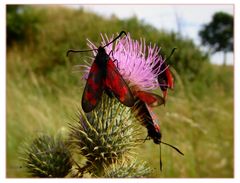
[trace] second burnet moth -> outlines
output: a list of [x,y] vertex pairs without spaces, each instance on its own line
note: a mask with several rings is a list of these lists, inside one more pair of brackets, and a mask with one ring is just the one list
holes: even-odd
[[161,70],[162,70],[164,71],[160,74],[159,74],[158,78],[158,82],[160,86],[161,91],[162,90],[164,98],[165,99],[167,95],[167,92],[168,88],[173,89],[173,77],[169,68],[169,66],[166,66],[168,65],[164,62],[161,66]]
[[126,31],[121,31],[119,35],[110,42],[104,46],[99,46],[99,49],[83,50],[78,51],[74,50],[68,50],[67,55],[72,52],[80,52],[93,51],[97,51],[97,54],[93,63],[90,70],[85,87],[82,97],[82,106],[83,110],[87,113],[91,111],[95,108],[99,101],[101,97],[104,90],[111,93],[123,104],[131,108],[134,104],[134,98],[131,91],[118,70],[114,63],[112,58],[106,53],[105,47],[111,44],[118,39],[124,34],[126,35]]
[[144,127],[146,127],[148,133],[146,138],[143,141],[152,139],[155,144],[159,144],[160,152],[160,169],[162,172],[162,168],[161,149],[161,144],[163,144],[171,147],[176,150],[176,151],[182,155],[184,155],[180,150],[172,145],[162,141],[162,133],[161,133],[159,125],[154,120],[153,113],[151,110],[151,108],[146,105],[143,101],[139,100],[135,103],[134,107],[135,115],[140,119],[141,123]]
[[169,89],[173,89],[174,83],[174,79],[169,67],[170,66],[166,64],[166,61],[170,59],[176,49],[177,48],[173,48],[172,52],[171,53],[165,60],[163,63],[156,64],[156,66],[152,69],[157,69],[157,67],[161,67],[160,68],[161,73],[159,74],[157,80],[158,78],[158,82],[161,90],[162,90],[164,99],[166,98],[167,94],[168,87]]

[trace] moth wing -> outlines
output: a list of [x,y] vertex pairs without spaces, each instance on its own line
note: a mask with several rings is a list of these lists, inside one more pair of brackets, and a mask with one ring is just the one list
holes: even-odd
[[110,90],[119,101],[123,104],[129,107],[132,107],[134,104],[135,103],[134,98],[130,89],[122,77],[120,73],[117,69],[112,60],[110,58],[107,63],[107,67],[105,83],[106,87],[110,89]]
[[164,104],[165,104],[165,102],[164,98],[156,94],[143,91],[138,91],[137,90],[136,95],[138,98],[149,106],[152,107],[158,106]]
[[169,68],[167,68],[165,72],[166,72],[167,83],[169,88],[172,89],[173,89],[173,77],[171,72]]
[[101,71],[98,65],[94,62],[91,67],[89,74],[84,90],[82,97],[82,107],[84,111],[85,112],[87,113],[93,110],[96,106],[99,101],[100,97],[101,98],[103,90],[103,71]]

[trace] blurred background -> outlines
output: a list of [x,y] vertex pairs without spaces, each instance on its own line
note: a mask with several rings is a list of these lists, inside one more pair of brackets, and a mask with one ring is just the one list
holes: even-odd
[[[136,39],[145,38],[147,44],[156,43],[161,49],[161,53],[165,58],[176,47],[176,51],[169,61],[175,80],[175,86],[174,91],[169,91],[166,107],[160,107],[153,109],[158,116],[163,136],[163,140],[176,146],[184,152],[185,156],[181,158],[174,150],[162,145],[163,172],[159,173],[159,147],[149,140],[137,149],[140,158],[148,162],[153,170],[150,177],[167,177],[172,178],[185,177],[203,178],[201,177],[217,178],[234,177],[233,130],[233,47],[233,5],[127,5],[89,5],[85,6],[55,5],[6,5],[7,52],[7,133],[7,159],[6,163],[7,177],[28,177],[22,167],[19,157],[24,143],[38,133],[45,133],[54,134],[67,130],[67,123],[71,122],[71,118],[81,103],[82,92],[85,82],[81,79],[82,73],[72,71],[74,65],[81,64],[88,58],[89,54],[80,54],[66,58],[66,51],[70,48],[83,49],[87,48],[86,41],[87,37],[98,46],[101,40],[100,33],[105,33],[110,36],[124,30],[131,33],[132,38]],[[143,127],[143,138],[147,132]],[[155,92],[160,94],[160,90]]]

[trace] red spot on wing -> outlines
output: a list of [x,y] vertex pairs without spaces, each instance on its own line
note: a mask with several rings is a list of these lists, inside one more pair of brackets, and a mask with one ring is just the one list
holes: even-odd
[[160,132],[160,128],[158,124],[155,122],[153,122],[154,127],[157,132]]
[[83,94],[82,99],[82,107],[84,111],[85,112],[89,112],[93,110],[96,106],[98,102],[101,97],[103,90],[103,74],[101,70],[99,69],[98,65],[94,62],[90,70],[88,77]]
[[173,80],[174,80],[171,72],[169,68],[166,64],[167,63],[163,63],[161,66],[161,70],[165,70],[158,76],[158,81],[160,85],[160,89],[162,90],[164,99],[166,99],[167,95],[167,92],[168,88],[173,89],[174,86],[172,85],[174,85]]
[[163,99],[162,97],[155,94],[143,91],[136,91],[135,94],[139,99],[148,105],[152,107],[154,106],[158,106],[165,103],[164,97]]
[[143,91],[137,91],[136,93],[137,97],[141,99],[143,101],[148,104],[150,104],[154,103],[157,99],[155,97],[148,93]]
[[99,87],[99,83],[97,83],[91,79],[89,79],[88,82],[89,86],[94,90],[98,90],[100,86]]
[[91,94],[93,93],[87,92],[86,95],[86,100],[90,102],[92,106],[93,105],[96,105],[97,101],[95,97],[93,97],[95,96]]
[[169,88],[172,89],[173,89],[173,77],[171,73],[169,68],[167,68],[165,72],[166,73],[167,83]]
[[90,73],[95,73],[99,71],[99,69],[96,63],[93,63],[90,70]]
[[114,64],[112,60],[108,60],[107,67],[107,73],[106,77],[105,82],[106,87],[110,89],[114,94],[120,102],[129,107],[132,107],[134,104],[134,99],[132,95],[131,91],[124,80]]

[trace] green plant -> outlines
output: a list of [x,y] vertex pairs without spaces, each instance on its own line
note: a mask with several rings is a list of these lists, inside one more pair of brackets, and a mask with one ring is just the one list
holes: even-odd
[[[69,133],[70,138],[64,141],[59,138],[55,140],[53,137],[44,135],[36,138],[26,149],[23,157],[24,164],[31,176],[38,177],[64,177],[70,173],[70,176],[77,177],[81,177],[89,174],[93,177],[142,177],[148,175],[150,172],[150,168],[146,166],[146,162],[138,162],[134,156],[134,150],[139,144],[137,139],[139,135],[139,130],[137,130],[137,120],[131,112],[131,109],[119,103],[116,99],[112,99],[105,95],[104,95],[97,108],[87,114],[78,109],[77,118],[69,123],[70,132]],[[70,152],[71,151],[75,152],[78,156],[74,160]],[[78,162],[80,160],[82,161],[83,157],[87,160],[80,166]]]
[[45,135],[41,135],[33,140],[33,141],[28,147],[27,145],[22,158],[22,159],[27,170],[33,177],[65,177],[70,171],[72,167],[73,162],[72,161],[71,154],[67,146],[67,143],[59,137],[56,138],[56,140],[53,136]]
[[[70,123],[70,141],[81,156],[86,158],[85,164],[80,171],[89,173],[95,177],[99,177],[112,176],[119,177],[123,176],[132,177],[139,175],[143,176],[149,173],[149,168],[140,168],[134,157],[134,149],[140,144],[137,140],[139,133],[137,129],[137,120],[131,112],[131,109],[119,103],[116,99],[110,99],[105,93],[96,109],[85,115],[80,109],[75,123]],[[128,172],[128,169],[122,170],[122,173],[110,173],[109,171],[110,167],[129,167],[130,164],[133,164],[132,173]],[[139,167],[142,171],[142,173],[137,173]]]
[[[89,12],[84,9],[70,9],[60,6],[39,6],[33,5],[28,7],[43,13],[37,15],[43,17],[45,21],[38,22],[39,31],[35,38],[28,41],[19,41],[7,48],[6,91],[7,98],[6,113],[6,177],[11,178],[27,177],[24,169],[19,168],[20,164],[17,151],[25,141],[26,135],[33,137],[37,131],[44,132],[49,131],[53,134],[66,125],[66,121],[73,123],[75,121],[69,121],[68,115],[73,113],[75,106],[79,105],[81,97],[83,83],[80,79],[79,72],[72,74],[72,65],[79,64],[86,60],[86,54],[76,55],[67,60],[65,56],[67,49],[72,48],[86,49],[86,36],[99,46],[100,41],[99,32],[106,32],[110,35],[123,29],[130,32],[133,38],[145,37],[147,42],[155,42],[162,47],[163,55],[168,56],[174,46],[178,48],[169,62],[178,71],[173,73],[175,86],[174,92],[170,91],[168,96],[169,102],[164,107],[154,110],[159,118],[164,140],[177,145],[186,153],[185,157],[181,158],[169,149],[162,146],[162,150],[164,169],[159,175],[159,148],[149,141],[140,145],[136,150],[139,159],[147,162],[151,165],[152,171],[143,177],[163,177],[167,178],[192,177],[198,178],[203,177],[233,178],[234,172],[234,134],[233,113],[234,109],[233,100],[233,65],[225,68],[210,64],[203,57],[199,57],[198,53],[192,50],[194,46],[186,46],[187,38],[176,39],[176,34],[147,27],[143,22],[138,21],[142,26],[130,28],[124,23],[128,20],[120,20],[116,18],[107,19]],[[188,70],[192,64],[196,64],[197,72]],[[81,164],[80,153],[76,158],[73,152],[74,160]],[[146,131],[142,128],[143,134],[142,138],[146,136]],[[187,57],[188,52],[195,52]],[[205,55],[197,48],[200,54]],[[77,169],[76,163],[72,166]],[[182,62],[190,62],[183,65]],[[136,34],[139,30],[143,31]],[[37,39],[38,43],[33,42]]]
[[12,43],[17,42],[29,42],[31,43],[36,41],[36,38],[40,30],[39,27],[41,20],[41,18],[40,13],[30,6],[18,5],[7,5],[7,44],[9,47]]

